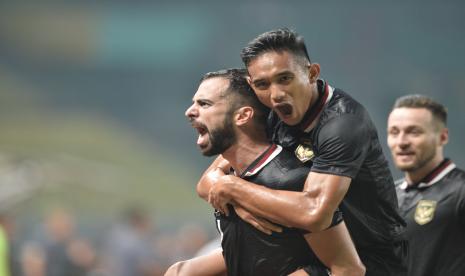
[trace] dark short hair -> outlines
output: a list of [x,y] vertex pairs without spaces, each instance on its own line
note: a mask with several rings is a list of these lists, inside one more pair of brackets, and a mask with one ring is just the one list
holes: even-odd
[[275,51],[276,52],[287,51],[309,63],[311,63],[304,40],[304,38],[295,32],[287,28],[278,28],[280,29],[271,30],[260,35],[248,43],[248,45],[242,49],[241,54],[242,61],[244,62],[245,66],[248,66],[250,62],[265,52]]
[[392,109],[401,108],[424,108],[428,110],[432,113],[433,119],[434,119],[441,123],[445,126],[447,125],[447,110],[444,105],[441,104],[429,97],[423,95],[415,94],[403,96],[397,99]]
[[250,106],[254,109],[256,121],[261,124],[265,124],[267,116],[269,112],[269,108],[268,108],[260,102],[247,80],[247,70],[242,68],[231,68],[207,73],[201,78],[200,82],[213,78],[223,78],[229,81],[229,87],[223,92],[222,97],[229,97],[230,111],[234,111],[243,106]]

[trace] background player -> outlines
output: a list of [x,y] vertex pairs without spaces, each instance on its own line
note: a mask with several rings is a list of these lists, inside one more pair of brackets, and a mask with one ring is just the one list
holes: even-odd
[[444,157],[443,150],[448,141],[447,116],[447,111],[445,107],[432,99],[422,95],[408,95],[397,99],[389,116],[387,129],[388,135],[388,143],[396,167],[405,173],[405,177],[398,181],[397,190],[401,213],[407,223],[406,235],[410,245],[408,267],[408,275],[414,276],[427,275],[465,275],[465,172],[457,168],[451,160]]

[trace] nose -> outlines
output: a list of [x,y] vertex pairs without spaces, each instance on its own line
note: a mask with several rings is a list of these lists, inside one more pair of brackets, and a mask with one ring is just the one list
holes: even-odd
[[406,148],[410,145],[410,141],[405,133],[400,133],[397,138],[397,143],[400,148]]
[[196,110],[195,104],[192,104],[190,107],[189,106],[185,112],[185,116],[190,119],[191,118],[197,117],[198,115],[197,108]]
[[273,85],[270,87],[271,93],[271,98],[273,102],[278,103],[283,101],[285,97],[286,93],[282,90],[280,88],[278,85]]

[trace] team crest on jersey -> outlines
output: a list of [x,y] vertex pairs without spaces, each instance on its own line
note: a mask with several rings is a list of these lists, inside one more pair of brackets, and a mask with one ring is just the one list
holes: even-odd
[[312,150],[311,146],[303,144],[301,144],[296,148],[295,153],[296,157],[302,162],[304,163],[310,160],[314,157],[314,153]]
[[423,225],[430,222],[433,219],[437,203],[436,201],[428,200],[420,200],[417,205],[414,216],[414,219],[419,225]]

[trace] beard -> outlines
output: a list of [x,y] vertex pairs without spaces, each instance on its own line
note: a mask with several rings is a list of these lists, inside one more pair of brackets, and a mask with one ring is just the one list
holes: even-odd
[[203,151],[202,154],[205,156],[212,156],[220,154],[224,152],[236,142],[236,135],[233,127],[232,116],[228,113],[224,121],[222,126],[211,130],[208,134],[209,135],[210,147]]
[[429,147],[431,148],[426,149],[422,154],[418,156],[418,159],[414,162],[413,163],[404,165],[400,164],[397,165],[400,170],[406,172],[413,172],[423,167],[429,163],[436,156],[436,152],[434,147]]

